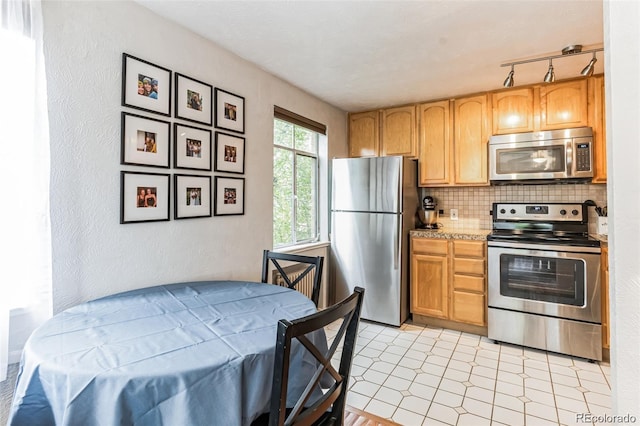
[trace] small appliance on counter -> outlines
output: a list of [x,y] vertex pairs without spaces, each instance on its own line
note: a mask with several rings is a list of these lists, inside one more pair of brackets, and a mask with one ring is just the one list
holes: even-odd
[[422,201],[422,208],[418,208],[417,215],[417,227],[424,229],[438,229],[439,227],[438,220],[439,216],[438,215],[437,204],[435,201],[434,197],[429,196],[425,196]]

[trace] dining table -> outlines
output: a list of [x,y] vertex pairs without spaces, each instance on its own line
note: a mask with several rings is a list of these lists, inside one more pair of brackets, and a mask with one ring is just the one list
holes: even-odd
[[[280,319],[292,320],[317,312],[315,304],[302,293],[278,285],[241,281],[201,281],[169,284],[133,290],[82,303],[55,315],[32,333],[23,351],[8,423],[16,426],[49,425],[248,425],[261,414],[269,411],[274,363],[277,324]],[[288,400],[295,402],[316,369],[316,360],[298,345],[292,349]],[[326,334],[322,330],[309,336],[314,344],[327,348]]]

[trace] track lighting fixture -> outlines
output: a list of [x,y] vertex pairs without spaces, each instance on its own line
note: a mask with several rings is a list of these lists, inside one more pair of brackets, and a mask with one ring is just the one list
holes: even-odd
[[602,48],[593,49],[582,51],[582,45],[577,44],[568,46],[562,49],[561,54],[520,61],[518,61],[501,64],[501,67],[510,66],[511,70],[504,81],[503,86],[506,87],[513,87],[514,83],[514,66],[517,65],[542,61],[549,61],[549,67],[547,72],[544,77],[543,81],[547,83],[553,82],[555,79],[553,60],[565,57],[591,53],[594,55],[586,67],[579,73],[584,76],[591,76],[594,71],[594,66],[597,61],[596,52],[605,50]]
[[544,77],[544,80],[542,80],[546,83],[550,83],[555,81],[555,77],[554,70],[552,62],[552,59],[549,59],[549,67],[547,72]]

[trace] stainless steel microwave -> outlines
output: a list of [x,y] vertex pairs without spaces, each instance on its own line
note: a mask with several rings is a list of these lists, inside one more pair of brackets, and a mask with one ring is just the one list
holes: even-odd
[[590,181],[593,176],[593,160],[592,156],[593,140],[593,135],[591,127],[582,127],[569,129],[491,136],[489,143],[490,180],[492,184],[525,183],[553,183]]

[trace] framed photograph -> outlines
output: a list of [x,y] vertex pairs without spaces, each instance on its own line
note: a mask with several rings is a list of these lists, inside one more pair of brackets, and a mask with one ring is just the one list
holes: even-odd
[[215,135],[215,171],[244,174],[244,156],[245,139],[242,137],[216,132]]
[[208,217],[212,217],[211,192],[211,176],[202,176],[175,174],[174,179],[175,196],[174,197],[174,219],[182,219]]
[[165,174],[134,172],[129,172],[121,171],[121,209],[120,224],[139,222],[166,221],[170,220],[169,214],[170,206],[170,174]]
[[122,112],[121,129],[121,164],[128,164],[159,167],[169,168],[170,136],[170,123],[165,121],[158,120],[124,112]]
[[215,127],[240,133],[244,133],[245,129],[245,120],[244,116],[245,105],[245,101],[244,97],[239,96],[218,88],[215,88],[215,103],[216,107],[215,122]]
[[124,52],[123,57],[122,105],[166,116],[171,116],[171,81],[171,71],[167,69],[130,55]]
[[244,196],[245,178],[238,178],[215,176],[215,191],[214,216],[227,215],[244,215]]
[[211,151],[212,143],[212,130],[202,129],[182,124],[174,123],[174,167],[177,168],[203,170],[211,171],[212,167],[212,155]]
[[175,74],[176,94],[175,99],[176,105],[174,117],[207,125],[212,125],[212,109],[213,107],[212,94],[213,89],[211,85],[205,83],[177,73]]

